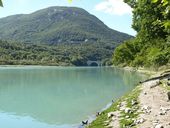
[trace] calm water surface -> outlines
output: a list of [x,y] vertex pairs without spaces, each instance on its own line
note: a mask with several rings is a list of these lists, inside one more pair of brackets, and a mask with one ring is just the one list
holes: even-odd
[[131,72],[109,67],[107,68],[87,68],[83,67],[79,68],[75,67],[45,67],[28,66],[24,67],[1,67],[0,70],[0,128],[70,128],[77,127],[82,120],[86,120],[92,115],[99,111],[107,105],[113,98],[114,100],[133,89],[136,83],[145,78],[145,76],[137,73]]

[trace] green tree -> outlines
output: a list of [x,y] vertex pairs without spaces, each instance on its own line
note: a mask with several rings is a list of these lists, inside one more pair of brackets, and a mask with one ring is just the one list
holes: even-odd
[[164,65],[165,65],[170,62],[170,57],[169,59],[170,53],[169,51],[170,47],[170,42],[169,44],[170,38],[170,1],[168,0],[124,0],[124,2],[131,6],[133,9],[133,19],[132,28],[137,31],[137,35],[135,39],[128,41],[124,42],[124,43],[115,49],[113,59],[114,60],[114,64],[122,65],[139,66],[144,66],[148,67],[152,66],[157,67]]
[[124,0],[126,3],[130,5],[133,9],[133,21],[132,28],[133,28],[137,31],[139,36],[141,35],[146,39],[151,39],[157,37],[166,37],[168,36],[170,27],[169,29],[170,19],[169,21],[170,13],[170,2],[165,0],[163,0],[165,2],[162,2],[162,0],[138,0],[139,1],[133,0]]
[[0,6],[3,6],[2,0],[0,0]]
[[170,35],[170,18],[169,20],[170,14],[170,1],[168,0],[152,0],[153,3],[158,4],[160,5],[158,6],[164,7],[164,10],[161,12],[165,18],[165,19],[162,23],[162,24],[165,28],[165,29]]

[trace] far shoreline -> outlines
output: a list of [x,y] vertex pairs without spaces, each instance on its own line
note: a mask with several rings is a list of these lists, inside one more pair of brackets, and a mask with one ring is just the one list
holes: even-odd
[[87,68],[90,67],[98,68],[105,67],[103,68],[108,67],[117,68],[119,67],[107,66],[78,66],[70,65],[66,66],[58,65],[0,65],[0,67],[84,67],[82,68],[87,67]]

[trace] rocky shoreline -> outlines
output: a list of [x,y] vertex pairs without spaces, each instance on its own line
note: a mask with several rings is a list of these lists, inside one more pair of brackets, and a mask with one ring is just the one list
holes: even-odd
[[125,96],[124,96],[113,104],[110,108],[105,111],[104,111],[97,117],[98,118],[86,127],[91,128],[137,128],[170,128],[170,102],[169,100],[170,96],[168,97],[170,90],[170,71],[166,71],[162,72],[158,72],[155,74],[151,76],[151,78],[146,81],[142,82],[129,94]]

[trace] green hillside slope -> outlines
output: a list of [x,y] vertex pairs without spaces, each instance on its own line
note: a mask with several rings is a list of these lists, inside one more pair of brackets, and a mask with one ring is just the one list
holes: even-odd
[[68,43],[81,43],[88,42],[92,43],[97,42],[114,42],[118,43],[123,41],[132,37],[132,36],[113,30],[109,28],[102,22],[97,18],[86,11],[82,9],[74,7],[52,7],[44,9],[35,12],[31,14],[26,14],[10,16],[5,18],[0,19],[0,39],[3,40],[8,40],[21,42],[28,43],[45,43],[49,44]]

